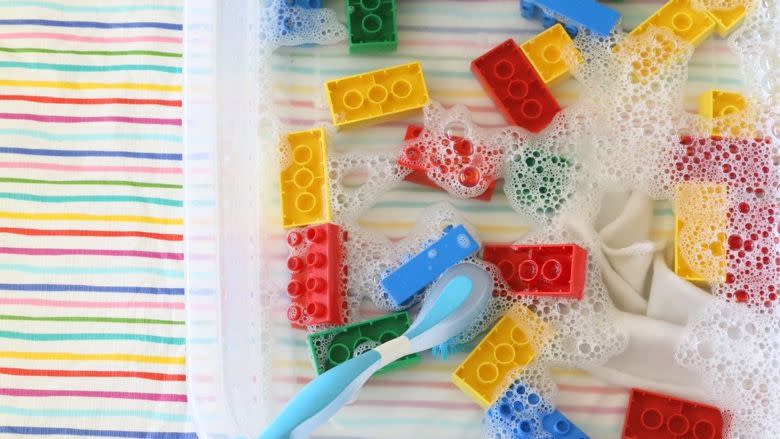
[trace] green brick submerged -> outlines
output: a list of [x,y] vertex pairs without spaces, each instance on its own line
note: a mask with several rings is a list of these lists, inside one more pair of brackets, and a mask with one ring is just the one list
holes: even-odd
[[[404,311],[384,316],[310,334],[308,338],[308,344],[317,375],[319,375],[353,357],[356,351],[360,353],[397,337],[406,331],[410,325],[410,318],[408,312]],[[416,353],[403,357],[381,369],[378,373],[386,372],[395,369],[416,364],[420,361],[420,354]],[[326,352],[324,356],[318,355],[318,350]]]

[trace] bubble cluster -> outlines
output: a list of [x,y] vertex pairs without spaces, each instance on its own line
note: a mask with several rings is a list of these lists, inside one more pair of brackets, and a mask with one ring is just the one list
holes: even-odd
[[780,400],[777,396],[780,392],[780,321],[773,315],[757,313],[754,308],[722,302],[715,303],[697,313],[689,322],[676,354],[679,363],[697,372],[710,392],[713,399],[731,421],[729,437],[733,439],[764,438],[780,437],[780,424],[773,421],[780,418]]
[[311,43],[320,44],[332,44],[346,40],[346,27],[338,21],[337,16],[333,10],[326,8],[305,8],[291,5],[289,0],[270,0],[265,6],[261,13],[260,28],[260,38],[275,46],[292,46]]
[[405,168],[425,172],[428,179],[457,198],[472,198],[483,194],[500,177],[503,154],[503,146],[500,139],[494,131],[479,128],[473,122],[467,109],[461,105],[446,110],[439,103],[433,102],[424,108],[425,128],[416,131],[413,138],[404,143],[399,161]]

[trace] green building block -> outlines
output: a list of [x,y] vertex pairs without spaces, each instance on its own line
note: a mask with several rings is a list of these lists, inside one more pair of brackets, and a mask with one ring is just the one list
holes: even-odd
[[551,216],[557,212],[571,195],[572,188],[568,186],[573,166],[568,158],[551,154],[537,149],[525,148],[521,153],[513,157],[510,164],[509,177],[505,185],[505,193],[527,209],[536,214]]
[[364,53],[394,51],[397,47],[396,5],[394,0],[347,0],[347,9],[349,36],[349,47],[350,53]]
[[[403,311],[384,316],[310,334],[307,339],[317,376],[354,356],[356,352],[361,353],[397,337],[405,332],[410,326],[409,312]],[[387,365],[378,372],[379,373],[406,366],[416,364],[421,360],[418,352],[403,357]]]

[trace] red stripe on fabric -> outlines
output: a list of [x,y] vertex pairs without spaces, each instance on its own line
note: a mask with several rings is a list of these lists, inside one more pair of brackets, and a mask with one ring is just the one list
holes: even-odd
[[61,377],[77,377],[75,378],[88,377],[123,378],[134,378],[158,381],[185,381],[186,375],[182,374],[170,374],[134,371],[104,371],[82,370],[57,370],[35,369],[11,368],[0,368],[0,374],[20,376],[38,376]]
[[112,104],[143,105],[153,105],[177,107],[182,107],[182,100],[146,99],[114,98],[68,98],[48,96],[16,95],[0,95],[0,101],[22,101],[59,104],[99,105]]
[[154,401],[179,402],[187,402],[187,397],[183,394],[168,394],[129,392],[95,391],[79,390],[58,390],[24,389],[0,388],[0,395],[20,397],[66,397],[70,396],[81,397],[143,400]]
[[167,234],[136,231],[116,231],[94,230],[78,230],[64,229],[60,230],[0,227],[0,233],[4,233],[34,236],[73,236],[96,237],[138,237],[170,241],[183,241],[183,235],[179,234]]

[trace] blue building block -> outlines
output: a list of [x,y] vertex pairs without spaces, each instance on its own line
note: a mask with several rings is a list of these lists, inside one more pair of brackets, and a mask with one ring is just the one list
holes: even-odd
[[[606,36],[611,32],[620,17],[618,12],[608,7],[602,5],[593,0],[582,0],[578,1],[566,0],[520,0],[521,15],[526,18],[531,19],[539,17],[546,28],[556,24],[555,18],[543,12],[543,10],[548,10],[565,18],[564,27],[573,38],[576,34],[576,25],[587,29],[596,34]],[[574,35],[571,34],[574,27]]]
[[[554,439],[591,439],[561,413],[541,398],[536,392],[519,381],[515,381],[489,410],[486,414],[489,418],[488,422],[493,422],[497,425],[505,426],[508,430],[500,431],[498,437],[516,439],[529,439],[542,436]],[[541,435],[542,431],[548,435]]]
[[311,9],[316,8],[322,8],[322,0],[284,0],[288,6],[294,6]]
[[431,283],[447,270],[478,250],[479,246],[462,225],[446,228],[443,236],[412,258],[384,277],[381,281],[381,285],[396,304],[400,305]]
[[588,439],[588,436],[556,409],[556,410],[549,414],[544,416],[542,422],[542,429],[553,435],[553,439]]

